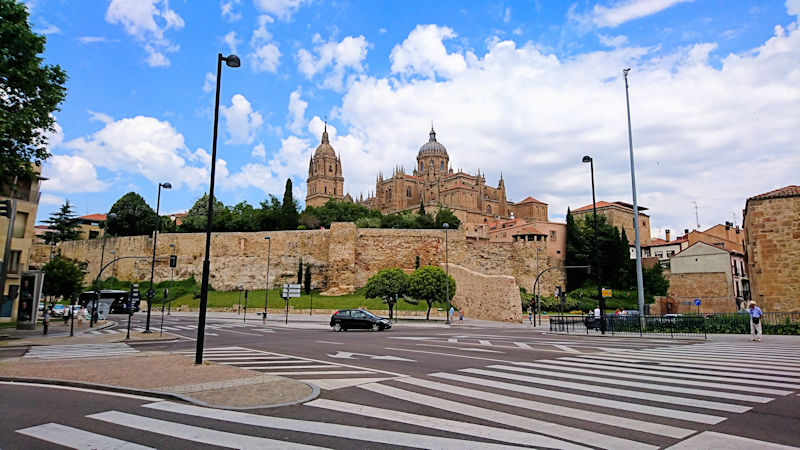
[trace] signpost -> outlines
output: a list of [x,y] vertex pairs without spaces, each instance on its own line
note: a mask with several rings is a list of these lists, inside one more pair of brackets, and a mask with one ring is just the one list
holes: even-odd
[[696,299],[695,298],[694,303],[697,307],[698,317],[700,314],[700,307],[701,303],[700,299]]
[[602,295],[604,298],[608,298],[612,297],[612,290],[603,288],[602,291]]
[[246,322],[247,305],[248,295],[248,290],[245,290],[244,293],[244,311],[243,322]]
[[139,301],[139,295],[138,284],[132,284],[130,289],[127,308],[128,318],[127,327],[127,331],[126,340],[130,340],[130,335],[131,317],[133,313],[133,309],[134,301]]
[[300,297],[301,285],[299,284],[283,284],[282,287],[281,295],[284,299],[286,303],[285,323],[288,324],[288,308],[289,298],[296,298]]

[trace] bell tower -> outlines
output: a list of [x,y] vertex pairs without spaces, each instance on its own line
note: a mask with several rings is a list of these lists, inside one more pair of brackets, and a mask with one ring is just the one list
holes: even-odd
[[322,136],[321,144],[317,148],[309,163],[309,170],[307,182],[307,187],[306,206],[323,206],[329,199],[344,200],[343,186],[344,180],[342,174],[341,159],[337,157],[333,148],[330,144],[327,129],[327,123]]

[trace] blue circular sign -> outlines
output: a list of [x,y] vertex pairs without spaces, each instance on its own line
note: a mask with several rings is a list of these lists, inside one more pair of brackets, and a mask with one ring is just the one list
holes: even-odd
[[694,302],[694,303],[696,306],[700,306],[701,302],[699,299],[695,299]]

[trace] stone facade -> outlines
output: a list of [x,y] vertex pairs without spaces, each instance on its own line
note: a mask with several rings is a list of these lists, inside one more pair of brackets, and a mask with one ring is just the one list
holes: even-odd
[[[540,270],[552,266],[563,265],[563,259],[550,257],[543,252],[542,243],[532,242],[502,243],[468,240],[463,230],[449,231],[446,240],[444,230],[358,229],[351,223],[333,223],[330,230],[285,231],[271,232],[270,287],[296,281],[296,271],[299,258],[312,265],[312,286],[331,296],[352,292],[365,284],[368,278],[382,268],[399,267],[409,272],[414,270],[417,255],[421,265],[444,265],[445,261],[481,275],[513,277],[517,288],[523,287],[530,292],[537,275],[537,261]],[[217,290],[260,289],[265,288],[268,244],[262,233],[212,233],[210,283]],[[172,243],[179,258],[174,279],[201,278],[204,255],[204,233],[181,233],[159,235],[156,254],[159,259],[155,266],[155,281],[169,280],[171,273],[168,263]],[[149,280],[152,238],[145,236],[107,238],[104,258],[107,263],[112,259],[111,250],[116,257],[142,257],[123,259],[105,269],[102,277],[113,276],[125,280]],[[103,240],[61,242],[58,247],[64,256],[88,262],[86,281],[91,283],[97,275]],[[556,285],[564,285],[564,271],[554,270],[542,277],[541,292],[551,292]],[[44,245],[36,254],[44,260],[49,251]],[[471,318],[480,318],[484,316],[470,313]]]
[[329,141],[326,123],[322,138],[321,143],[317,148],[309,163],[309,168],[307,186],[306,206],[323,206],[329,199],[344,200],[344,194],[343,189],[344,179],[342,173],[342,167],[340,158],[336,156],[335,152]]
[[743,220],[745,239],[747,266],[752,286],[753,299],[766,311],[779,312],[800,311],[800,186],[793,185],[749,198],[746,203]]
[[499,275],[487,276],[454,264],[449,264],[449,274],[456,282],[456,294],[452,300],[452,304],[463,311],[465,318],[478,318],[489,320],[519,323],[522,319],[520,291],[513,277]]
[[681,273],[677,274],[666,272],[664,273],[670,284],[667,299],[656,303],[656,309],[651,308],[651,313],[657,314],[697,312],[697,308],[694,304],[695,299],[701,299],[700,313],[736,312],[736,304],[733,292],[725,272]]

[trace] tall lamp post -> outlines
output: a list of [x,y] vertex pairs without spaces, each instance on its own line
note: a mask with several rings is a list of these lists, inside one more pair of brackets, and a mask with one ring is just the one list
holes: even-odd
[[[167,315],[171,315],[171,304],[172,288],[174,277],[174,268],[171,263],[171,275],[169,291],[168,307],[167,311]],[[171,249],[171,255],[176,255],[175,250],[175,244],[173,243],[169,245]],[[162,312],[163,310],[163,304],[162,306]]]
[[628,89],[628,80],[627,78],[630,68],[625,68],[623,72],[625,82],[626,102],[630,159],[634,221],[635,239],[636,273],[637,279],[638,301],[640,322],[640,326],[643,330],[645,324],[644,311],[644,293],[642,267],[640,242],[639,216],[638,211],[633,150],[629,100]]
[[446,240],[446,293],[446,318],[447,316],[446,324],[450,324],[450,309],[449,286],[449,270],[448,247],[448,234],[449,224],[445,223],[442,225],[445,230]]
[[[96,319],[97,313],[97,309],[100,296],[100,273],[98,273],[98,277],[95,284],[95,293],[94,298],[93,305],[90,317],[90,322],[89,326],[93,328],[93,324],[98,320]],[[107,221],[110,219],[114,219],[118,216],[114,213],[109,213],[106,218],[106,222],[102,239],[101,254],[100,264],[99,266],[101,272],[103,267],[107,230]]]
[[582,163],[590,163],[592,193],[593,203],[594,239],[594,261],[598,294],[600,313],[600,329],[602,334],[605,334],[606,330],[605,315],[605,300],[602,294],[601,276],[599,262],[598,221],[597,223],[596,204],[595,189],[593,169],[593,158],[587,155],[582,158]]
[[266,323],[268,304],[268,293],[270,285],[269,282],[270,257],[271,253],[271,240],[269,235],[264,236],[268,243],[268,255],[266,276],[265,297],[264,312],[262,318],[264,323]]
[[153,245],[153,249],[151,263],[150,286],[147,292],[147,311],[146,326],[143,333],[151,333],[150,327],[151,309],[152,303],[155,293],[153,286],[154,276],[154,267],[156,250],[157,238],[160,227],[160,218],[159,214],[160,206],[160,197],[162,186],[165,190],[173,188],[169,182],[164,183],[159,183],[158,186],[157,207],[156,212],[156,223],[154,228]]
[[195,364],[201,364],[202,360],[204,340],[204,329],[205,325],[210,267],[210,248],[212,224],[214,195],[214,183],[216,159],[219,107],[221,72],[221,64],[224,60],[227,66],[234,68],[239,67],[241,63],[239,57],[234,54],[225,57],[219,52],[217,64],[216,91],[214,120],[210,177],[210,184],[208,196],[208,202],[205,250],[205,257],[203,265],[199,312],[196,353]]

